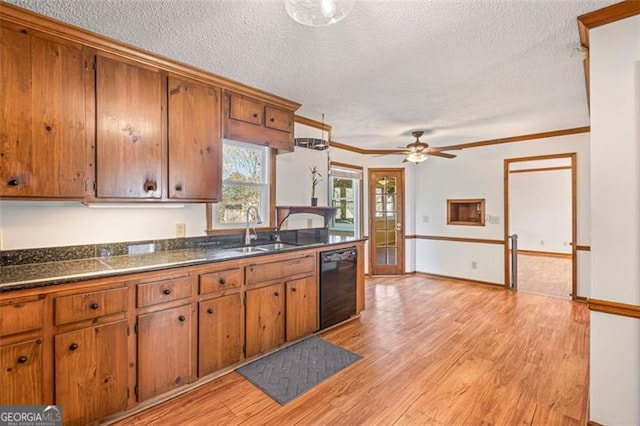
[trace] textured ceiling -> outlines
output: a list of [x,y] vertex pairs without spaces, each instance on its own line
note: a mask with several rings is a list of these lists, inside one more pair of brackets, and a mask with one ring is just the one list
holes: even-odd
[[589,124],[583,69],[580,55],[576,50],[579,45],[576,16],[618,2],[607,0],[480,0],[386,1],[360,1],[343,21],[327,27],[306,27],[292,21],[287,15],[282,1],[160,0],[7,0],[17,5],[276,94],[301,103],[300,115],[320,120],[322,112],[333,127],[333,139],[362,148],[394,148],[412,141],[411,130],[426,130],[424,140],[435,146],[584,126]]

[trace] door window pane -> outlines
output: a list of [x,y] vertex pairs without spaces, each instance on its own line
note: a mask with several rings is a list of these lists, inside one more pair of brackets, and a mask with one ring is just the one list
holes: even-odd
[[331,222],[329,227],[330,233],[337,235],[359,236],[359,214],[360,208],[359,203],[360,179],[340,176],[330,176],[330,182],[331,206],[338,208],[337,212]]

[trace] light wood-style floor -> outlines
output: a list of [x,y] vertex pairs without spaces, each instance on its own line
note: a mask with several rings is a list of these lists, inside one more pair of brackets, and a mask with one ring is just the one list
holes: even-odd
[[367,309],[360,319],[322,334],[322,338],[363,355],[363,359],[284,406],[280,406],[236,373],[231,373],[189,393],[122,421],[119,425],[210,425],[214,424],[325,425],[457,425],[461,424],[530,425],[584,425],[586,421],[589,335],[588,312],[584,304],[532,294],[516,293],[491,286],[409,275],[404,277],[368,278],[366,292]]
[[527,255],[518,253],[518,290],[524,292],[536,293],[560,298],[570,299],[572,290],[572,263],[571,259],[536,255]]

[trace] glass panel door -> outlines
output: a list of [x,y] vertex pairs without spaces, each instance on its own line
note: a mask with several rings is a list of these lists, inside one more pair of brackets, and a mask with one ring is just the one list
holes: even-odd
[[331,235],[359,236],[359,208],[358,204],[359,196],[359,180],[339,177],[332,177],[330,183],[331,205],[338,208],[336,216],[332,219],[329,228]]
[[403,175],[404,169],[370,169],[369,176],[370,199],[374,208],[370,210],[370,244],[372,255],[372,274],[402,274],[404,269],[403,202]]

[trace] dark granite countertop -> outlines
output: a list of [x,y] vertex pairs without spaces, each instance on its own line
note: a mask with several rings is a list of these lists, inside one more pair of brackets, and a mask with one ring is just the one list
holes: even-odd
[[166,269],[176,267],[211,263],[220,261],[294,251],[317,247],[336,245],[364,240],[359,238],[335,236],[328,236],[324,241],[297,245],[282,249],[251,253],[240,253],[227,248],[212,247],[202,247],[161,251],[144,254],[121,255],[69,260],[65,260],[4,266],[0,267],[0,292],[82,281],[86,279],[91,279]]

